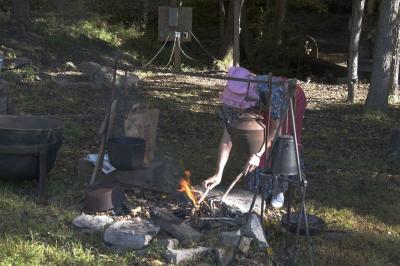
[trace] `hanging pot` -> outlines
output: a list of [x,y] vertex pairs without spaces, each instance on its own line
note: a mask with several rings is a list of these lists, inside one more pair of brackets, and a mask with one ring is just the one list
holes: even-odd
[[272,154],[272,171],[275,176],[279,175],[283,175],[287,176],[292,175],[297,175],[298,171],[296,159],[295,145],[293,136],[289,135],[283,135],[279,136],[275,145],[274,150]]
[[259,152],[265,142],[265,125],[262,121],[262,116],[252,113],[244,113],[234,120],[229,124],[228,131],[230,135],[233,146],[238,149],[241,154],[251,155]]

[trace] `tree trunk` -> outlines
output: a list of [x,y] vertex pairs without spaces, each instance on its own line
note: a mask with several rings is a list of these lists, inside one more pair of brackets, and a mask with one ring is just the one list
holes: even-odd
[[374,56],[370,87],[365,106],[367,111],[377,111],[386,112],[388,109],[388,97],[390,88],[390,76],[393,59],[393,33],[395,28],[397,15],[399,7],[400,0],[382,0],[380,4],[380,11],[378,27],[378,31],[375,44],[374,52]]
[[225,27],[224,37],[223,42],[221,48],[221,56],[222,60],[221,60],[223,65],[220,66],[221,69],[227,68],[233,64],[233,33],[234,29],[233,25],[234,1],[236,0],[230,0],[229,3],[228,10]]
[[251,41],[251,33],[249,32],[248,25],[247,6],[244,2],[242,8],[241,12],[242,20],[241,19],[242,29],[241,40],[243,44],[243,47],[244,55],[247,60],[248,61],[252,61],[253,57]]
[[233,51],[233,66],[239,66],[240,62],[240,29],[241,11],[242,1],[244,0],[234,0],[234,32]]
[[12,22],[24,25],[24,26],[28,26],[30,21],[30,9],[29,0],[12,0],[12,5],[10,17]]
[[352,103],[354,102],[354,96],[355,98],[358,82],[358,50],[361,32],[362,26],[362,20],[364,9],[365,4],[365,0],[353,0],[352,7],[351,32],[349,50],[348,67],[347,65],[348,77],[347,83],[348,87],[348,96],[347,100]]
[[148,23],[148,19],[149,5],[149,0],[143,0],[143,22],[145,27],[147,28]]
[[222,41],[224,39],[225,23],[225,19],[226,13],[225,11],[224,0],[219,0],[219,11],[220,29],[220,37]]
[[276,43],[279,47],[280,46],[282,45],[283,33],[284,24],[286,16],[287,4],[288,0],[281,0],[277,2],[277,12],[278,16],[277,23],[277,36]]
[[395,97],[396,102],[400,101],[399,100],[400,93],[399,92],[399,79],[400,57],[400,13],[398,13],[397,16],[396,24],[394,32],[393,41],[394,39],[393,61],[390,86],[391,90],[391,92]]
[[368,0],[368,4],[367,11],[368,14],[373,14],[374,12],[375,0]]
[[62,13],[64,13],[65,12],[66,4],[65,0],[52,0],[52,3],[55,8],[57,12]]

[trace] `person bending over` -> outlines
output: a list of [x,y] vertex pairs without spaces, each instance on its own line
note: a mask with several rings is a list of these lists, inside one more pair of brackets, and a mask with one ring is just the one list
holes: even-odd
[[[220,99],[222,103],[219,113],[224,125],[223,135],[222,135],[219,146],[217,164],[214,175],[203,181],[202,183],[205,188],[214,187],[221,183],[223,175],[224,169],[228,161],[232,146],[231,136],[228,131],[229,125],[239,117],[242,113],[256,113],[262,115],[264,124],[270,129],[267,142],[267,147],[263,146],[258,152],[250,155],[244,167],[243,172],[250,190],[254,193],[260,181],[260,172],[264,165],[266,148],[269,149],[276,134],[287,133],[292,135],[293,131],[290,121],[291,117],[289,113],[289,123],[284,121],[282,125],[282,129],[278,132],[279,121],[288,103],[285,99],[287,91],[287,86],[277,85],[272,85],[271,100],[271,107],[270,122],[268,118],[267,110],[269,110],[268,103],[265,102],[265,97],[269,92],[270,89],[267,83],[251,83],[239,81],[228,80],[222,95]],[[306,106],[306,98],[301,86],[296,86],[295,95],[295,122],[297,139],[301,160],[301,165],[304,170],[304,162],[302,154],[301,135],[304,113]],[[284,203],[284,194],[287,184],[283,183],[278,177],[270,177],[264,191],[265,199],[271,199],[271,205],[276,208],[282,207]],[[228,77],[240,78],[254,80],[268,80],[268,75],[255,75],[245,68],[239,67],[231,67],[228,72]],[[272,82],[287,81],[286,77],[273,77]],[[290,124],[287,129],[286,124]]]

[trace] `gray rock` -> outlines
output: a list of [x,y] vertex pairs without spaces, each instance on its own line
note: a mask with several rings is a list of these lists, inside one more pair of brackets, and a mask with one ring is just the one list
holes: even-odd
[[0,73],[0,79],[3,79],[10,82],[17,83],[22,83],[23,78],[23,74],[20,72],[11,71],[8,71]]
[[131,220],[125,220],[116,222],[107,228],[104,233],[103,237],[104,241],[114,247],[121,249],[140,249],[146,246],[159,231],[159,227],[155,226],[151,222],[144,220],[140,218],[136,218]]
[[[254,195],[255,194],[249,191],[239,189],[235,189],[230,192],[224,200],[223,202],[227,207],[233,211],[237,211],[241,213],[242,214],[249,212],[250,206]],[[258,196],[257,197],[253,210],[255,213],[260,214],[261,206],[261,198],[262,197]]]
[[252,238],[256,241],[260,249],[261,248],[268,248],[269,246],[266,239],[262,225],[261,225],[259,217],[256,214],[252,213],[249,215],[251,216],[249,221],[246,225],[243,232],[245,236]]
[[176,250],[174,249],[168,249],[165,254],[165,259],[166,259],[168,263],[178,264],[187,261],[194,259],[196,256],[200,256],[212,251],[212,249],[211,248],[203,247],[197,247],[199,248],[183,249]]
[[0,79],[0,114],[7,114],[8,110],[8,100],[9,84],[7,81],[3,80]]
[[158,240],[158,244],[162,247],[169,249],[174,249],[178,248],[179,242],[179,240],[178,239],[170,238],[164,238],[166,239],[162,239]]
[[[107,86],[111,86],[113,78],[113,74],[114,72],[113,68],[106,66],[102,66],[97,63],[93,62],[86,62],[86,61],[79,64],[78,67],[79,70],[84,73],[88,76],[90,80]],[[138,76],[128,71],[127,76],[127,88],[135,88],[139,80]],[[122,88],[125,83],[125,72],[118,69],[116,77],[116,86]]]
[[[161,160],[162,159],[154,159],[147,168],[138,168],[133,170],[125,171],[118,170],[106,175],[100,172],[96,181],[106,179],[114,178],[119,180],[123,185],[137,187],[170,194],[173,195],[178,195],[182,193],[177,191],[179,184],[179,180],[183,174],[183,170],[179,164],[180,163]],[[94,167],[92,163],[81,157],[78,162],[78,176],[82,178],[86,178],[90,177]]]
[[[112,84],[113,74],[114,70],[111,67],[103,66],[94,74],[94,79],[95,81],[106,85],[107,86],[111,86]],[[127,88],[136,88],[137,84],[140,78],[132,73],[128,72],[127,75]],[[116,86],[121,88],[124,86],[125,82],[125,72],[118,70],[116,76],[116,80],[115,82]]]
[[30,59],[26,58],[16,58],[18,59],[14,59],[6,60],[6,68],[13,69],[22,67],[26,65],[29,65],[33,62]]
[[81,62],[78,66],[78,69],[82,72],[88,76],[89,76],[90,79],[94,80],[95,73],[98,72],[101,67],[102,66],[97,63],[93,62],[83,61],[85,62]]
[[219,248],[215,248],[214,251],[216,258],[218,262],[218,265],[227,266],[231,261],[234,255],[235,246],[233,245],[226,245],[224,246]]
[[[223,232],[220,234],[221,242],[224,246],[236,246],[239,240],[240,236],[240,230],[236,231]],[[243,254],[247,254],[250,248],[251,243],[252,241],[253,240],[245,236],[243,236],[240,243],[239,248],[243,253]]]
[[54,82],[56,82],[58,86],[64,89],[68,89],[85,88],[101,89],[102,87],[100,83],[93,82],[77,81],[61,80],[57,80]]
[[91,232],[103,230],[104,228],[107,224],[111,224],[114,220],[112,218],[105,215],[97,216],[82,214],[73,220],[72,224],[77,227],[85,231]]
[[64,70],[69,71],[78,71],[78,69],[76,65],[72,62],[68,61],[70,62],[63,63],[65,64],[62,66]]

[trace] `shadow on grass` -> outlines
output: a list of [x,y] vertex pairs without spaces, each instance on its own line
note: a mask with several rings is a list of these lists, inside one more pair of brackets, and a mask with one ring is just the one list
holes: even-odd
[[305,158],[310,185],[308,197],[320,205],[339,209],[348,208],[361,215],[375,217],[384,224],[396,225],[400,224],[400,204],[395,199],[400,191],[400,175],[389,175],[387,161],[388,156],[389,136],[391,128],[396,125],[400,117],[400,111],[394,109],[384,116],[362,114],[362,106],[346,105],[342,104],[316,111],[307,111],[305,116],[304,135]]

